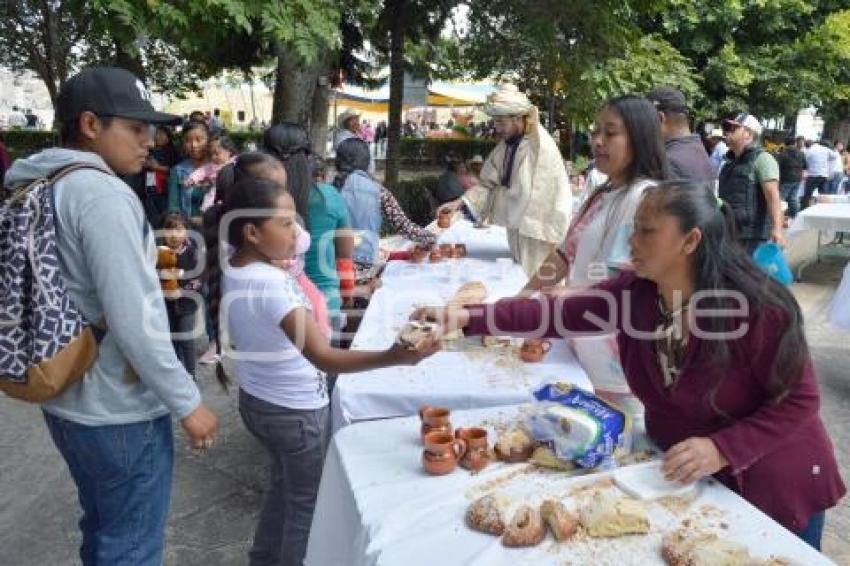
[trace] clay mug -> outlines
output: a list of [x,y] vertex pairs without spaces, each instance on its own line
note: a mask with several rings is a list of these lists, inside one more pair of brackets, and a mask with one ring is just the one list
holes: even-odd
[[442,407],[434,407],[425,405],[421,407],[419,411],[420,418],[422,422],[420,432],[423,439],[429,432],[442,432],[451,435],[453,431],[450,419],[450,410]]
[[440,248],[434,245],[430,252],[429,258],[432,263],[436,263],[442,261],[442,254]]
[[528,362],[539,362],[551,348],[551,343],[549,340],[541,339],[526,339],[523,343],[520,349],[520,356],[523,361]]
[[442,210],[438,213],[437,222],[437,226],[442,229],[446,229],[450,227],[452,218],[453,212],[449,210]]
[[420,244],[416,244],[411,252],[410,261],[414,263],[420,263],[424,261],[429,255],[429,251],[428,247]]
[[458,428],[455,432],[455,437],[463,442],[465,446],[465,452],[459,463],[464,468],[471,471],[478,471],[486,467],[489,463],[490,457],[486,430],[482,428],[474,427],[470,428]]
[[453,257],[452,253],[453,249],[453,245],[449,243],[439,244],[440,254],[445,258],[449,258]]
[[455,468],[459,459],[463,457],[466,451],[466,447],[463,441],[456,439],[449,433],[436,431],[425,434],[424,441],[425,446],[422,456],[422,465],[426,472],[433,475],[443,475],[452,472]]
[[466,257],[467,253],[467,249],[465,243],[455,243],[452,252],[452,258],[461,258]]

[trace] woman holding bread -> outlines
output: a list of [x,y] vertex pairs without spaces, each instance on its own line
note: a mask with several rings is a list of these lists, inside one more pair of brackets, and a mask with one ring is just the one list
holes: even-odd
[[800,309],[791,293],[764,273],[734,241],[734,220],[727,205],[718,202],[708,186],[673,181],[647,189],[638,209],[630,242],[632,269],[583,291],[532,298],[509,298],[490,305],[420,309],[414,318],[439,321],[446,331],[461,328],[469,335],[510,334],[538,337],[570,336],[579,333],[616,332],[620,358],[630,389],[645,406],[647,435],[665,452],[663,469],[668,480],[689,483],[711,475],[813,546],[819,549],[825,510],[835,505],[846,491],[835,460],[832,444],[818,413],[819,399],[817,381],[803,330]]

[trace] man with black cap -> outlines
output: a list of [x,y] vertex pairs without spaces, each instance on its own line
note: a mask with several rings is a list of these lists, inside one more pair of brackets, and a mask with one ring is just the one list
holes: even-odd
[[749,253],[753,253],[762,243],[771,240],[784,246],[786,241],[783,235],[783,215],[779,190],[780,169],[775,158],[760,147],[759,140],[764,128],[756,117],[746,113],[740,113],[731,118],[723,120],[722,125],[730,151],[719,177],[719,196],[733,211],[736,219],[739,241]]
[[672,87],[659,87],[648,93],[645,97],[656,107],[659,117],[661,133],[664,138],[672,179],[712,182],[717,178],[717,170],[712,164],[699,135],[691,133],[690,129],[687,104],[684,96],[679,90]]
[[117,176],[139,172],[152,145],[150,124],[178,123],[181,118],[155,111],[143,82],[124,69],[90,67],[80,72],[62,86],[56,104],[56,121],[60,129],[61,147],[47,149],[27,159],[16,161],[6,176],[6,187],[17,187],[77,166],[54,184],[55,213],[59,226],[56,242],[62,262],[60,269],[72,301],[88,321],[105,322],[106,333],[98,347],[97,359],[81,379],[58,396],[41,405],[48,428],[76,483],[82,508],[80,556],[84,565],[96,564],[161,565],[165,527],[170,498],[174,452],[171,416],[178,417],[190,443],[197,448],[211,447],[217,427],[216,417],[203,405],[198,388],[175,355],[155,265],[156,245],[137,197]]

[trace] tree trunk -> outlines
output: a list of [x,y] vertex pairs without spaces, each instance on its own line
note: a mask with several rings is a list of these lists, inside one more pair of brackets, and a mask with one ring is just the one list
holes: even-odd
[[314,91],[312,102],[312,113],[310,123],[310,135],[313,146],[313,152],[324,158],[326,155],[328,135],[329,94],[330,90],[328,77],[324,74],[320,79]]
[[404,0],[396,0],[395,8],[392,12],[393,21],[390,32],[390,78],[389,111],[387,143],[384,184],[388,187],[393,187],[397,185],[399,174],[399,166],[402,110],[404,79],[404,52],[405,30],[400,14],[404,7]]
[[313,95],[319,74],[318,65],[305,66],[300,58],[282,45],[278,45],[276,50],[278,57],[275,88],[273,97],[272,124],[285,121],[294,122],[309,127],[312,111]]

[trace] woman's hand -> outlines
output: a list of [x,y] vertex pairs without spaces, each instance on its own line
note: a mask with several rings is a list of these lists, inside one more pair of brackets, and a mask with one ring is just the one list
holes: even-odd
[[728,462],[712,439],[704,437],[692,437],[673,446],[665,453],[663,469],[667,481],[677,481],[683,484],[690,484],[704,477],[712,475],[727,466]]
[[441,327],[443,334],[447,334],[456,330],[465,328],[469,323],[470,314],[468,310],[462,307],[446,306],[448,307],[423,307],[416,309],[410,318],[412,320],[436,322]]

